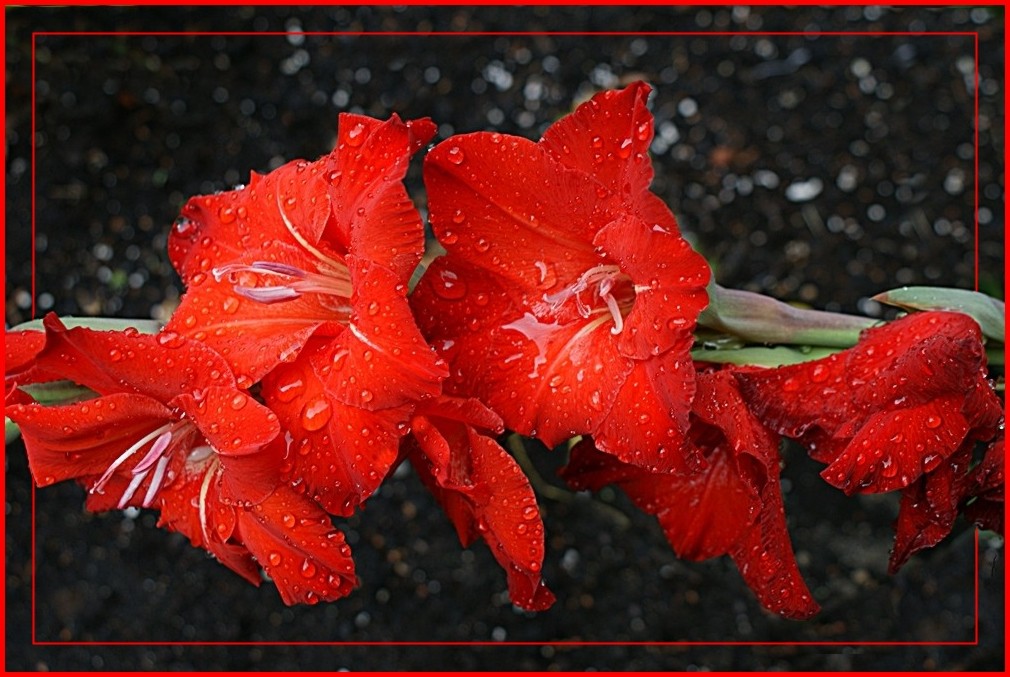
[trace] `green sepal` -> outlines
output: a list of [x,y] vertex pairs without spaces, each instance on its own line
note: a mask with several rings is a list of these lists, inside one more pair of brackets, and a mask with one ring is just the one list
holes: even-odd
[[913,311],[952,311],[969,315],[979,324],[983,334],[989,338],[1005,343],[1005,306],[1004,302],[979,292],[959,289],[918,286],[899,288],[884,292],[873,297],[875,301]]

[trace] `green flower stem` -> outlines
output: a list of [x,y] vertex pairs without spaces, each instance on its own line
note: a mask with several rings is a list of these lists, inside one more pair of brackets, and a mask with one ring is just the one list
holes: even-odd
[[942,310],[960,312],[968,315],[977,321],[984,335],[1005,344],[1005,303],[982,293],[967,290],[931,287],[903,287],[878,294],[872,298],[879,302],[909,310]]
[[[83,317],[61,316],[60,320],[67,328],[82,327],[102,331],[121,331],[132,327],[143,334],[155,334],[159,332],[162,326],[159,321],[148,319],[128,319],[97,317]],[[42,319],[36,319],[18,325],[7,330],[9,332],[14,331],[35,330],[39,331],[43,330]]]
[[41,405],[54,405],[71,403],[96,398],[98,394],[86,387],[80,386],[68,380],[63,380],[19,386],[19,387]]
[[812,347],[747,347],[736,349],[718,349],[700,348],[691,351],[692,360],[702,362],[769,367],[776,367],[802,363],[823,358],[840,351],[838,348]]
[[767,296],[747,291],[728,289],[713,283],[709,285],[710,304],[699,316],[698,325],[731,334],[751,343],[775,344],[845,348],[855,345],[862,331],[878,324],[880,320],[838,313],[797,308]]

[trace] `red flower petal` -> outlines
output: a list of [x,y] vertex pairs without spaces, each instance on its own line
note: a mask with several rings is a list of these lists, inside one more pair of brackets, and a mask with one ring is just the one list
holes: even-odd
[[217,353],[195,341],[186,340],[170,334],[147,335],[128,330],[121,332],[92,330],[84,328],[66,329],[55,315],[50,314],[43,320],[46,331],[46,345],[37,357],[38,367],[48,373],[55,373],[104,395],[121,392],[137,393],[165,403],[181,393],[190,392],[211,386],[235,387],[235,380],[226,361]]
[[263,267],[261,261],[311,273],[317,270],[318,260],[304,251],[287,244],[276,243],[268,249],[252,250],[230,260],[229,265],[247,268],[244,272],[219,276],[201,273],[192,277],[180,308],[172,315],[164,331],[198,340],[224,356],[232,369],[248,385],[258,381],[280,362],[291,360],[313,333],[335,333],[342,330],[341,321],[345,322],[351,311],[349,299],[327,294],[307,293],[275,303],[260,302],[239,294],[237,288],[260,289],[283,286],[291,281],[275,274],[248,272],[248,268]]
[[246,504],[257,503],[271,493],[279,481],[281,465],[285,450],[283,439],[279,437],[280,427],[276,414],[243,392],[228,388],[212,387],[203,391],[197,396],[184,394],[174,399],[171,404],[183,410],[197,427],[220,458],[223,468],[221,493],[224,500]]
[[277,242],[293,243],[293,236],[287,224],[296,224],[300,234],[315,244],[330,218],[326,182],[319,174],[322,168],[318,163],[292,161],[266,175],[252,173],[248,184],[240,189],[190,199],[182,210],[180,218],[169,237],[169,256],[173,265],[187,285],[197,274],[210,274],[211,268],[239,258],[247,251],[261,249]]
[[756,491],[737,474],[724,449],[714,453],[702,471],[683,473],[655,473],[626,464],[622,466],[610,456],[595,450],[589,439],[584,439],[571,450],[571,460],[562,475],[574,488],[597,491],[608,484],[617,484],[642,511],[656,516],[673,550],[679,557],[699,561],[725,554],[740,538],[754,520],[759,506]]
[[709,302],[705,289],[711,275],[706,261],[683,239],[670,233],[658,225],[651,226],[629,215],[614,221],[599,231],[593,241],[634,280],[635,300],[618,340],[619,349],[627,357],[645,359],[675,349],[685,361],[689,361],[688,353],[692,344],[696,318]]
[[656,385],[657,381],[647,363],[636,362],[617,394],[608,414],[593,433],[597,449],[613,455],[623,461],[657,472],[686,471],[698,467],[700,460],[684,444],[689,409],[694,390],[693,365],[688,360],[681,364],[684,368],[668,376],[668,382],[662,383],[664,390],[671,391],[678,386],[682,388],[683,398],[675,410],[670,408],[657,392]]
[[429,197],[430,218],[435,234],[451,255],[471,263],[537,296],[573,285],[586,270],[599,264],[599,257],[593,250],[592,235],[613,218],[606,209],[607,191],[585,174],[565,169],[532,141],[488,132],[456,136],[438,145],[426,156],[424,175]]
[[342,532],[334,528],[329,516],[312,501],[298,494],[289,487],[282,485],[268,498],[260,504],[238,512],[238,534],[244,544],[273,580],[284,602],[289,605],[300,603],[314,604],[320,601],[332,601],[345,596],[357,585],[351,553]]
[[871,415],[848,443],[842,453],[820,474],[826,481],[851,495],[858,491],[878,493],[895,490],[907,486],[922,474],[935,468],[958,449],[968,430],[957,396],[948,396],[920,406],[904,408],[897,412],[887,411]]
[[34,404],[22,404],[6,407],[5,414],[19,425],[26,447],[30,468],[37,486],[46,486],[63,480],[102,475],[106,470],[124,451],[144,436],[173,418],[172,411],[162,404],[144,395],[119,393],[84,402],[50,407]]
[[[540,321],[531,313],[520,314],[496,281],[484,276],[469,276],[472,267],[445,257],[434,262],[415,291],[414,303],[421,327],[447,360],[466,367],[451,387],[461,394],[472,394],[502,415],[508,427],[520,433],[537,437],[552,447],[577,433],[596,430],[612,407],[612,402],[633,363],[617,353],[608,317],[578,318],[567,323]],[[467,274],[467,281],[458,300],[450,300],[448,308],[433,300],[446,293],[443,281],[460,279]],[[434,308],[450,311],[436,316]]]
[[700,372],[688,444],[707,461],[698,472],[655,473],[620,462],[596,450],[589,440],[583,440],[572,449],[570,463],[561,473],[573,488],[596,490],[609,483],[617,484],[640,509],[657,517],[668,540],[679,557],[703,559],[729,553],[737,563],[746,582],[767,608],[790,618],[808,618],[818,609],[799,573],[787,533],[779,485],[778,440],[745,408],[730,372]]
[[342,113],[339,118],[337,151],[326,158],[324,171],[330,182],[329,192],[334,214],[329,237],[349,243],[349,250],[357,256],[384,263],[404,283],[422,258],[424,236],[421,218],[402,184],[411,155],[430,140],[436,131],[435,125],[427,118],[404,123],[395,114],[385,122],[359,115]]
[[813,598],[799,570],[786,527],[786,521],[778,478],[766,483],[761,498],[761,508],[755,524],[733,548],[730,553],[748,586],[755,594],[764,607],[787,618],[799,620],[809,619],[819,611],[820,607]]
[[[259,586],[261,579],[258,567],[246,548],[234,542],[229,542],[237,524],[237,509],[221,501],[212,475],[208,483],[207,472],[214,473],[213,466],[202,466],[184,473],[159,494],[160,515],[157,526],[181,533],[187,537],[194,546],[204,548],[216,557],[219,561],[254,585]],[[89,500],[88,509],[100,509]]]
[[327,366],[326,362],[314,358],[327,353],[326,343],[310,343],[296,363],[279,365],[263,382],[262,393],[267,405],[276,413],[281,424],[291,437],[284,474],[331,513],[348,516],[375,491],[398,457],[399,440],[405,430],[412,404],[373,411],[343,403],[327,391],[322,376],[311,366],[322,361],[321,371]]
[[379,265],[354,258],[348,258],[356,293],[353,312],[347,329],[331,343],[324,353],[315,358],[319,373],[324,375],[326,391],[342,403],[371,410],[400,406],[414,400],[440,393],[442,380],[448,375],[445,366],[424,340],[416,326],[405,295],[406,286],[398,283],[393,273]]
[[30,366],[37,355],[43,348],[45,341],[45,334],[41,331],[17,331],[13,332],[5,332],[5,361],[4,365],[5,373],[5,381],[8,387],[21,371]]
[[888,567],[889,573],[894,574],[917,552],[934,546],[950,534],[958,512],[958,505],[965,493],[973,445],[968,445],[949,460],[925,475],[903,490],[898,517],[895,523],[896,536]]
[[[556,599],[540,577],[544,553],[544,530],[532,488],[517,464],[494,439],[479,434],[470,425],[455,418],[463,411],[459,402],[447,406],[451,418],[438,417],[439,402],[453,402],[446,397],[426,406],[427,415],[415,417],[412,422],[414,444],[408,444],[408,454],[419,475],[438,500],[456,528],[465,548],[479,535],[486,541],[496,559],[507,573],[510,596],[514,604],[529,610],[537,611],[549,608]],[[478,422],[490,417],[476,410]],[[465,407],[475,410],[476,401],[470,399]]]
[[558,162],[593,177],[617,195],[628,194],[633,198],[648,189],[653,177],[653,170],[648,158],[648,149],[653,137],[653,117],[645,105],[652,88],[643,82],[636,82],[621,90],[609,90],[599,94],[580,106],[571,114],[557,121],[545,133],[539,144]]

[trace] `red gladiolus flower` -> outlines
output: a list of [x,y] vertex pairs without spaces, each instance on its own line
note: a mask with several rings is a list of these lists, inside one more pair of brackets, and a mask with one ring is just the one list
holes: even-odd
[[575,434],[592,434],[599,448],[638,465],[666,470],[685,466],[679,455],[694,391],[694,368],[688,356],[697,315],[707,303],[708,266],[680,235],[672,213],[648,188],[653,174],[647,153],[654,123],[645,103],[650,87],[639,82],[623,90],[602,93],[550,127],[539,142],[495,133],[473,133],[450,138],[428,153],[424,166],[432,227],[448,253],[431,264],[411,298],[420,327],[450,364],[452,395],[477,397],[502,414],[507,427],[553,446]]
[[993,438],[1003,409],[987,379],[985,355],[978,325],[967,315],[948,312],[917,313],[864,333],[855,347],[817,361],[738,375],[743,395],[751,409],[770,427],[805,444],[814,459],[830,464],[822,473],[825,480],[849,494],[883,492],[907,487],[924,474],[937,469],[966,445]]
[[[434,134],[435,127],[428,119],[403,123],[396,115],[384,122],[357,115],[341,114],[335,151],[314,162],[293,161],[265,176],[253,175],[248,187],[192,200],[186,205],[169,241],[171,259],[189,289],[165,330],[202,341],[226,357],[244,388],[265,377],[261,395],[293,437],[291,446],[298,451],[285,466],[285,475],[332,512],[346,514],[373,492],[395,458],[413,400],[438,393],[446,371],[415,326],[406,297],[407,283],[423,251],[423,225],[401,182],[411,156]],[[364,442],[369,430],[385,432]]]
[[580,441],[571,451],[571,461],[562,474],[573,488],[597,490],[610,483],[619,486],[640,509],[656,516],[677,556],[698,561],[726,554],[734,559],[744,579],[765,607],[788,618],[805,619],[815,614],[819,608],[800,575],[787,532],[779,479],[779,438],[748,411],[741,398],[731,371],[699,372],[687,444],[704,459],[704,468],[691,472],[656,473],[616,460],[610,455],[598,453],[588,439]]
[[[344,596],[354,584],[353,568],[340,533],[334,530],[323,510],[279,483],[279,466],[285,450],[276,416],[239,388],[226,360],[201,343],[170,334],[142,335],[135,331],[109,332],[65,328],[54,314],[44,320],[45,332],[28,338],[9,334],[7,345],[32,345],[35,355],[20,365],[19,386],[60,376],[95,391],[94,399],[57,406],[39,406],[18,390],[9,399],[4,413],[20,426],[33,476],[39,487],[74,479],[88,490],[87,508],[97,511],[133,507],[154,508],[160,512],[160,525],[181,532],[255,585],[260,581],[256,559],[268,567],[286,603]],[[296,546],[290,533],[318,536],[319,545]],[[283,567],[278,556],[305,568]]]
[[422,403],[411,421],[412,435],[406,439],[404,445],[407,456],[425,484],[438,500],[454,525],[464,547],[468,547],[479,535],[486,541],[496,559],[507,572],[510,596],[514,604],[527,610],[538,611],[549,608],[556,599],[541,578],[544,549],[544,529],[534,493],[529,482],[514,459],[491,437],[483,432],[501,433],[503,429],[500,417],[476,400],[442,397]]

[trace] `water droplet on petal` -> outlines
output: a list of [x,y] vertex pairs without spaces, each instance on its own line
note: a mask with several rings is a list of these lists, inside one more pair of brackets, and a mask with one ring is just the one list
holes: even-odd
[[462,150],[458,146],[454,146],[447,152],[447,158],[452,164],[457,165],[462,164],[465,159],[465,156]]
[[447,300],[457,300],[466,295],[467,288],[465,283],[453,272],[448,270],[443,270],[439,272],[438,279],[432,284],[437,295]]
[[360,395],[363,402],[369,402],[373,399],[373,395],[371,391],[366,389],[361,391]]
[[281,554],[277,552],[271,552],[268,557],[268,563],[272,566],[279,566],[283,560]]
[[304,389],[305,383],[299,378],[295,378],[280,384],[277,388],[277,398],[283,402],[289,402],[299,395]]
[[309,431],[316,431],[323,427],[328,421],[331,415],[331,407],[327,400],[323,398],[316,398],[304,406],[302,413],[302,424],[305,429]]
[[296,527],[297,521],[294,515],[290,513],[285,513],[282,517],[282,523],[286,528],[290,529]]
[[248,399],[245,395],[241,394],[236,394],[231,401],[231,407],[235,410],[239,410],[245,407],[248,401]]
[[933,429],[938,428],[942,423],[942,417],[935,415],[931,415],[926,418],[925,423],[926,427]]
[[364,124],[359,122],[347,132],[345,139],[347,144],[352,147],[360,147],[364,141],[365,135],[365,128]]
[[219,209],[218,214],[220,221],[225,224],[231,223],[235,221],[236,216],[234,210],[230,207],[223,207]]

